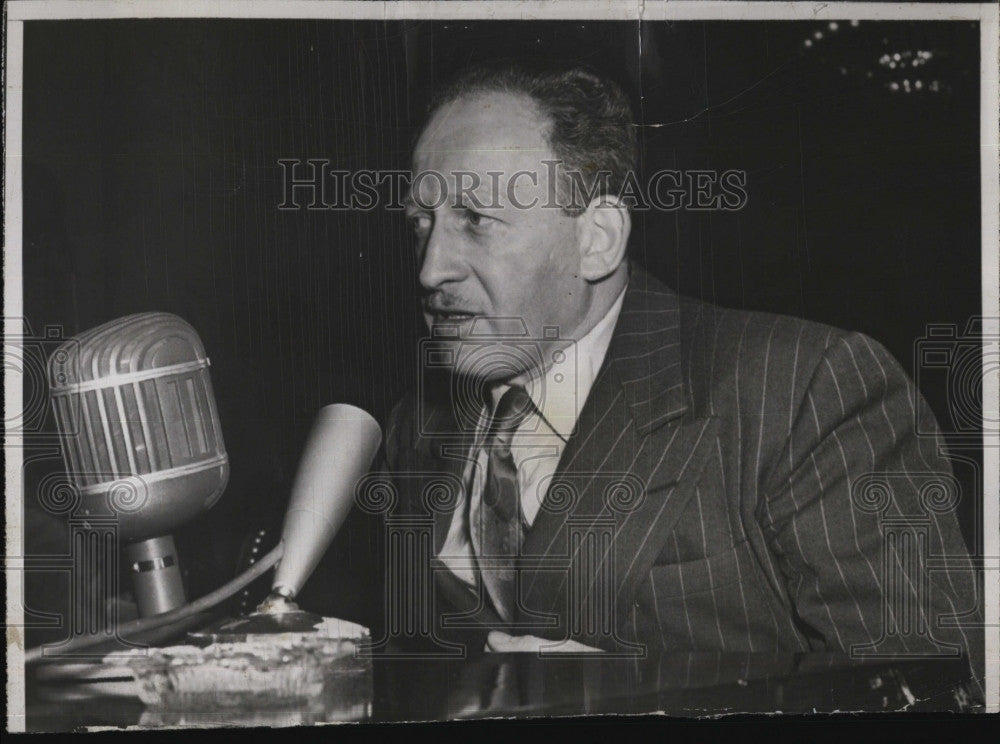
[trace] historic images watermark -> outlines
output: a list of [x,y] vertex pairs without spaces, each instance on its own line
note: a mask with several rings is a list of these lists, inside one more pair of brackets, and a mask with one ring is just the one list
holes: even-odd
[[[449,206],[486,210],[503,208],[526,209],[560,209],[570,212],[578,211],[600,196],[612,196],[634,211],[740,211],[749,201],[747,173],[742,170],[659,170],[644,178],[630,170],[618,188],[611,188],[613,174],[609,171],[582,171],[557,160],[544,160],[542,171],[489,171],[482,173],[458,170],[446,173],[430,170],[414,172],[407,170],[345,170],[332,168],[330,160],[323,158],[279,158],[282,189],[278,210],[336,211],[384,209],[392,211],[402,211],[414,206],[427,211]],[[542,181],[555,185],[542,199],[536,194],[526,197],[523,189],[539,187]]]
[[[995,326],[995,319],[971,317],[963,328],[953,323],[929,323],[913,346],[914,378],[917,386],[930,383],[946,391],[947,399],[940,430],[923,406],[913,405],[913,434],[941,450],[950,464],[972,468],[971,492],[963,492],[962,482],[952,473],[919,468],[905,472],[869,472],[852,482],[852,503],[859,517],[869,515],[877,518],[882,539],[882,561],[878,571],[883,601],[881,626],[877,640],[850,648],[851,656],[863,658],[924,658],[956,656],[962,652],[955,643],[941,639],[946,629],[958,629],[961,634],[984,626],[985,596],[977,576],[995,565],[996,557],[982,554],[982,545],[974,544],[970,557],[940,553],[938,516],[955,512],[963,501],[971,515],[977,542],[982,534],[982,468],[972,455],[980,449],[984,428],[995,429],[998,415],[984,406],[985,390],[997,385],[1000,372],[1000,338],[983,330]],[[942,608],[934,604],[935,582],[971,581],[976,599],[974,606]]]
[[[534,632],[557,629],[563,640],[541,645],[538,655],[558,654],[559,658],[589,653],[576,650],[575,642],[593,643],[594,637],[602,640],[602,657],[646,658],[647,646],[624,639],[620,623],[620,597],[614,571],[616,527],[614,515],[626,515],[641,505],[644,495],[641,481],[631,473],[576,472],[571,476],[548,476],[546,482],[550,495],[541,508],[560,514],[574,512],[566,518],[566,551],[545,555],[518,554],[514,559],[517,575],[515,598],[518,620],[503,626],[512,632]],[[454,559],[446,563],[433,555],[437,514],[451,515],[461,497],[462,483],[454,474],[444,471],[372,472],[359,481],[354,492],[358,509],[384,518],[385,562],[384,636],[363,650],[387,658],[464,658],[471,652],[464,643],[451,641],[440,634],[447,629],[478,627],[487,601],[485,584],[480,580],[472,590],[478,595],[478,607],[470,612],[442,612],[436,600],[436,579],[456,566]],[[542,571],[564,575],[569,591],[564,613],[540,612],[525,606],[520,578],[524,571]],[[600,492],[596,514],[573,511],[582,498],[577,482],[582,479]],[[504,556],[481,555],[467,558],[469,569],[498,570],[508,558]],[[404,488],[420,498],[402,499]],[[462,457],[460,445],[453,454]]]
[[[913,366],[916,385],[940,385],[947,395],[946,419],[941,422],[947,442],[952,447],[959,445],[979,447],[984,427],[995,430],[1000,424],[1000,414],[984,406],[984,391],[991,386],[995,389],[1000,379],[1000,337],[985,330],[990,327],[990,318],[971,317],[963,328],[953,323],[928,323],[924,335],[915,341],[913,349]],[[914,424],[916,434],[925,436],[935,431],[928,431],[928,422],[915,414]]]
[[[72,371],[66,367],[79,355],[72,355],[65,345],[77,343],[66,338],[63,326],[56,324],[47,325],[37,333],[25,317],[4,318],[4,326],[8,330],[4,337],[3,352],[4,373],[21,384],[22,404],[19,408],[4,410],[4,442],[7,447],[51,446],[58,447],[62,441],[60,436],[46,429],[45,418],[51,404],[51,399],[46,369],[51,368],[57,382],[65,381]],[[78,409],[68,404],[62,411],[69,435],[79,431],[80,421]]]
[[[436,399],[439,385],[447,384],[447,396],[455,420],[468,430],[475,429],[485,402],[486,381],[522,375],[542,406],[549,394],[557,394],[577,407],[582,404],[577,391],[577,350],[575,341],[563,337],[558,326],[546,326],[539,338],[532,337],[523,318],[480,316],[472,319],[468,331],[463,333],[459,323],[436,323],[429,336],[419,340],[418,390],[418,420],[421,436],[436,437],[441,435],[431,423],[431,410],[424,410],[428,402]],[[536,435],[537,418],[531,417],[518,430],[522,439]]]

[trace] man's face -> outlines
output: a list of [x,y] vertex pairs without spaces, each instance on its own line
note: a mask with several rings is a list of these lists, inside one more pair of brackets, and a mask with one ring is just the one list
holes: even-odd
[[[414,182],[407,213],[416,235],[420,264],[420,281],[424,290],[423,309],[428,327],[448,325],[458,330],[455,346],[461,346],[474,326],[476,339],[493,334],[510,335],[512,324],[498,319],[522,319],[531,339],[545,338],[545,327],[558,327],[560,338],[574,338],[590,302],[587,282],[581,278],[578,221],[553,204],[555,184],[550,182],[551,168],[542,161],[557,159],[545,140],[546,122],[529,98],[497,92],[460,98],[437,111],[424,130],[414,152]],[[495,379],[512,376],[504,366],[494,372],[464,369],[459,355],[459,371]],[[421,172],[441,175],[419,177]]]

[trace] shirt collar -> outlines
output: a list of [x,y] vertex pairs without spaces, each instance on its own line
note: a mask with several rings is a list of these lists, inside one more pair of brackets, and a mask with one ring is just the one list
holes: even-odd
[[[623,303],[625,292],[624,288],[605,315],[580,340],[570,344],[541,377],[533,375],[525,386],[536,408],[550,428],[564,441],[568,440],[574,429],[578,418],[607,352]],[[509,389],[509,385],[497,385],[492,391],[494,408],[504,392]]]

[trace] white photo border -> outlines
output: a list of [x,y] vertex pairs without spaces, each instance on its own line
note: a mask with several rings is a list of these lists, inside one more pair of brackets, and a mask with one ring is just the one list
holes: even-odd
[[[110,0],[9,0],[5,20],[5,86],[4,335],[19,335],[23,306],[22,281],[22,148],[23,22],[35,20],[144,18],[210,18],[398,20],[521,20],[530,21],[572,19],[622,21],[903,20],[978,21],[980,30],[980,100],[982,308],[984,338],[1000,338],[1000,266],[997,247],[1000,236],[1000,195],[998,70],[1000,26],[1000,6],[993,3],[740,2],[725,0],[671,2],[586,0],[531,0],[356,2],[335,0],[146,0],[137,3]],[[983,384],[984,499],[983,514],[986,710],[1000,712],[1000,431],[985,413],[1000,410],[1000,386]],[[16,732],[25,728],[23,611],[22,461],[19,436],[5,433],[6,617],[7,637],[7,731]],[[22,411],[21,376],[4,374],[5,411]],[[984,384],[989,369],[984,345]]]

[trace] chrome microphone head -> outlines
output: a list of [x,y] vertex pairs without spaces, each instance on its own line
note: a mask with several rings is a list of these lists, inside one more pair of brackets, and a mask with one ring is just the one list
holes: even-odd
[[173,538],[167,534],[214,504],[221,496],[228,480],[229,466],[209,375],[209,361],[197,332],[181,318],[168,313],[148,312],[117,319],[75,336],[54,351],[48,365],[51,397],[70,483],[77,489],[76,517],[113,526],[116,538],[123,543],[125,561],[131,572],[140,615],[160,614],[185,602]]
[[111,512],[118,518],[118,536],[126,540],[143,539],[172,531],[212,505],[221,497],[228,479],[229,465],[209,375],[209,361],[199,336],[191,326],[176,315],[150,311],[117,319],[71,338],[51,355],[48,367],[53,406],[70,478],[80,493],[82,509],[99,514]]

